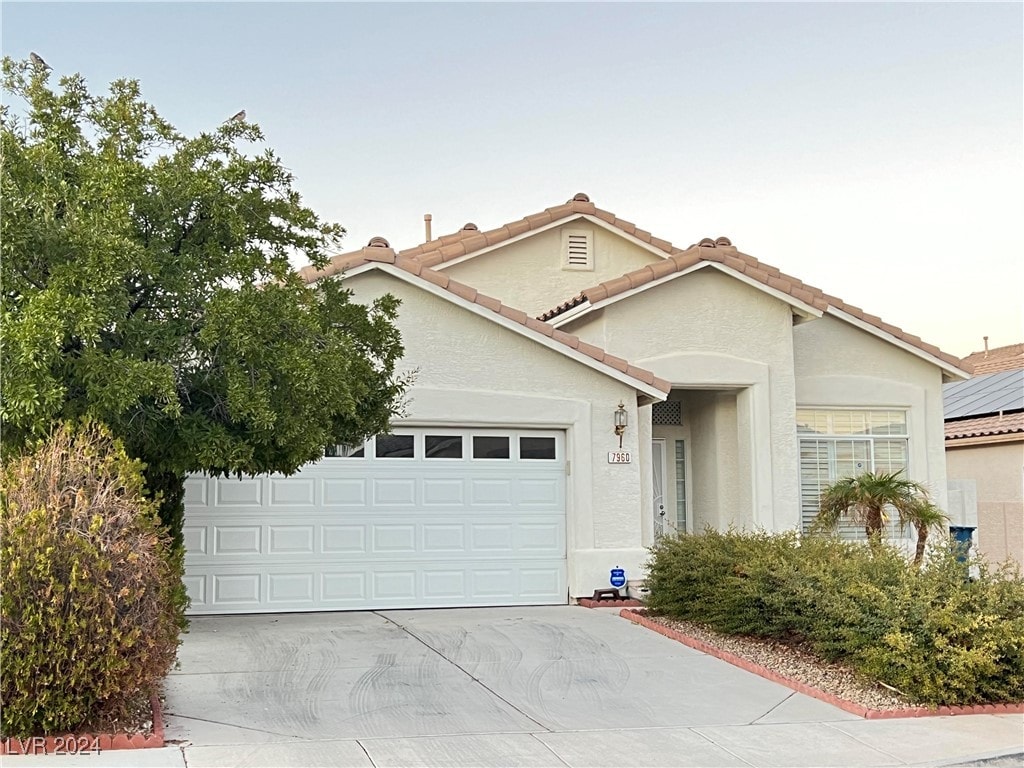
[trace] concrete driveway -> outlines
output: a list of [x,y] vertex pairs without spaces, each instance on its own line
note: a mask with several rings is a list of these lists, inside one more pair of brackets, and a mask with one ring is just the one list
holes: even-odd
[[645,630],[609,612],[572,607],[545,608],[475,609],[195,618],[180,651],[181,667],[167,684],[167,736],[181,742],[188,768],[231,765],[384,766],[668,766],[894,765],[937,762],[1002,753],[1022,747],[1021,716],[980,716],[868,722]]

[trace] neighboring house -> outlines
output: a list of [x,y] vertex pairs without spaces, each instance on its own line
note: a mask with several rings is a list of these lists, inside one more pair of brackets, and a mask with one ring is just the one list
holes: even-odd
[[325,458],[294,475],[235,479],[190,478],[187,490],[187,574],[193,612],[291,611],[563,603],[609,585],[609,569],[621,565],[631,579],[642,579],[648,548],[662,533],[734,526],[775,530],[800,529],[815,515],[820,488],[843,475],[869,470],[899,470],[928,485],[943,506],[946,490],[941,401],[942,382],[967,378],[957,359],[911,335],[743,253],[722,236],[680,249],[599,208],[581,193],[567,203],[485,232],[474,225],[396,254],[383,238],[303,275],[309,282],[342,277],[359,301],[390,293],[402,300],[398,323],[406,346],[405,367],[417,373],[405,416],[394,423],[394,433],[357,446],[329,446]]
[[946,384],[944,392],[947,471],[950,482],[972,482],[977,504],[977,539],[979,550],[995,563],[1011,557],[1024,567],[1024,343],[974,353],[963,359],[961,366],[975,374],[971,380]]

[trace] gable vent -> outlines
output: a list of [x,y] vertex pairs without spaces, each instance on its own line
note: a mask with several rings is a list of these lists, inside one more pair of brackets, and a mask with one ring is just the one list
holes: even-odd
[[585,231],[566,231],[563,238],[564,250],[564,269],[592,271],[594,267],[593,260],[593,237],[591,232]]

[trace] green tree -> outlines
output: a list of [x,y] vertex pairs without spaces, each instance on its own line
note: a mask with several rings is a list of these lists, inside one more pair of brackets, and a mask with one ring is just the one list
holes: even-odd
[[917,534],[917,540],[914,563],[920,564],[925,549],[929,528],[941,527],[948,519],[931,501],[925,487],[902,476],[900,471],[891,473],[866,472],[854,477],[841,478],[826,488],[820,496],[820,509],[816,519],[817,527],[834,530],[842,519],[847,518],[863,526],[869,542],[874,546],[881,543],[884,526],[888,519],[887,510],[892,509],[897,514],[901,527],[913,526]]
[[56,422],[89,417],[108,425],[133,457],[143,460],[149,492],[163,494],[160,513],[179,545],[184,478],[188,472],[204,471],[219,475],[293,471],[321,455],[324,444],[355,441],[385,430],[398,410],[407,381],[395,371],[403,349],[394,322],[398,302],[389,295],[363,307],[335,280],[308,287],[290,266],[289,255],[304,256],[320,266],[345,232],[303,206],[292,176],[272,151],[253,148],[264,138],[257,126],[236,118],[191,138],[179,133],[142,99],[137,81],[118,79],[102,97],[90,94],[81,75],[63,77],[54,89],[43,66],[3,59],[4,104],[2,116],[2,218],[0,224],[2,295],[0,382],[2,386],[3,450],[8,453],[47,433]]

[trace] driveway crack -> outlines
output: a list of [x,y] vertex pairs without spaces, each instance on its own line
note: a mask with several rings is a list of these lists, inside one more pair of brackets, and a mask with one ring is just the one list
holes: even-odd
[[462,666],[428,643],[408,628],[390,617],[375,611],[373,613],[398,628],[409,636],[456,668],[483,688],[490,694],[510,707],[515,711],[544,731],[549,733],[554,731],[528,714],[489,686]]

